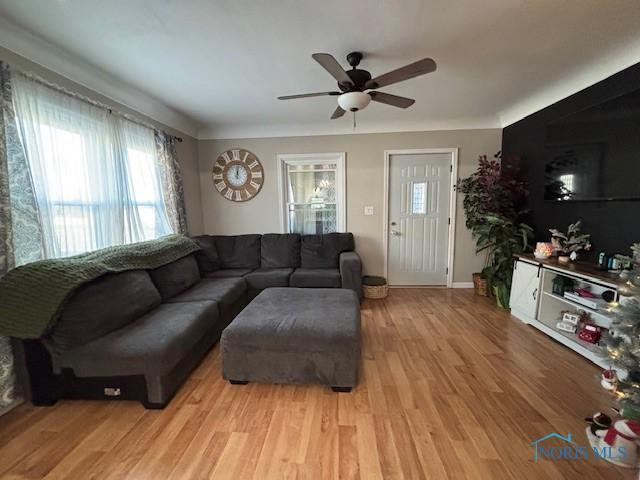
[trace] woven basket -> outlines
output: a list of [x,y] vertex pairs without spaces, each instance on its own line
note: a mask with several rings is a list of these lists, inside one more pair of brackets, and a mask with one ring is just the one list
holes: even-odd
[[383,277],[378,277],[365,276],[363,279],[363,283],[362,287],[363,291],[363,296],[368,299],[380,299],[388,297],[388,291],[389,287],[386,281]]
[[477,295],[487,297],[489,296],[488,285],[488,281],[482,277],[480,273],[474,273],[473,275],[474,293]]

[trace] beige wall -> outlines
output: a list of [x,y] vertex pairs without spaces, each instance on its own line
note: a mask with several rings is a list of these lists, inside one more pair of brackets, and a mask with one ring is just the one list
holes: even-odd
[[[501,129],[443,131],[272,138],[232,140],[198,140],[149,118],[71,80],[0,47],[0,58],[17,69],[34,73],[47,80],[142,119],[168,132],[182,137],[184,141],[177,146],[182,168],[189,230],[191,234],[207,233],[232,234],[280,231],[278,198],[276,154],[281,153],[301,153],[346,152],[347,188],[347,229],[355,234],[358,250],[363,258],[366,274],[382,274],[384,259],[382,244],[383,173],[384,151],[398,149],[459,147],[459,176],[463,177],[472,173],[479,154],[492,154],[500,149]],[[235,147],[243,147],[253,152],[260,158],[265,170],[265,182],[259,195],[253,200],[243,203],[230,202],[221,197],[213,187],[210,178],[212,163],[221,151]],[[464,217],[459,196],[457,204],[456,246],[454,268],[454,282],[469,282],[472,273],[481,267],[482,260],[474,255],[474,244],[464,224]],[[375,209],[375,216],[363,216],[364,205],[372,205]]]
[[13,68],[23,71],[33,73],[50,82],[110,106],[122,112],[130,114],[171,134],[182,137],[183,142],[176,145],[183,175],[188,226],[190,234],[199,234],[203,232],[202,211],[202,204],[200,192],[200,182],[198,170],[198,141],[192,137],[156,121],[79,84],[8,50],[0,47],[0,59],[6,62]]
[[[501,148],[501,129],[485,129],[481,130],[467,130],[345,135],[199,141],[199,161],[204,233],[229,234],[280,232],[276,155],[283,153],[303,153],[346,152],[347,200],[347,230],[354,233],[358,250],[362,257],[367,274],[382,274],[384,262],[382,227],[384,150],[430,148],[459,148],[459,177],[466,177],[474,170],[479,154],[493,154]],[[248,202],[238,203],[227,201],[213,187],[210,176],[213,162],[222,151],[235,147],[245,148],[256,154],[262,163],[265,171],[265,180],[261,191],[257,197]],[[458,195],[455,241],[454,282],[470,282],[472,273],[482,267],[482,259],[474,254],[475,245],[464,223],[464,214],[462,210],[462,198]],[[363,216],[364,205],[372,205],[375,209],[375,216]]]

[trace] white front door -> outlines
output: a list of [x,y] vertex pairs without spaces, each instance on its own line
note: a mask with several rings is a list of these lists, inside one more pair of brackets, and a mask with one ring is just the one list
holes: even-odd
[[395,154],[389,155],[388,277],[390,285],[447,285],[451,176],[453,153],[442,153]]

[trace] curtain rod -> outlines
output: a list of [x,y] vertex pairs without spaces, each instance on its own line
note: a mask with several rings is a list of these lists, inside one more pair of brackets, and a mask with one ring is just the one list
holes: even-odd
[[[109,112],[109,114],[118,116],[132,122],[154,130],[161,130],[153,125],[130,114],[123,112],[108,105],[88,97],[46,80],[39,76],[30,72],[11,69],[14,71],[30,80],[34,81],[46,87],[54,90],[76,99],[83,101],[99,108],[101,108]],[[183,138],[168,133],[163,130],[162,131],[165,135],[169,136],[179,143],[183,142]]]

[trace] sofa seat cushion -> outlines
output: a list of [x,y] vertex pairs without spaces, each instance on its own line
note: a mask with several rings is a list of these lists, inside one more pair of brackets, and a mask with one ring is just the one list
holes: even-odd
[[310,269],[323,268],[339,268],[339,254],[348,251],[353,251],[355,248],[354,239],[352,233],[330,233],[322,235],[303,235],[301,238],[301,267]]
[[206,274],[205,278],[221,278],[238,277],[242,277],[248,274],[253,271],[253,269],[245,268],[241,268],[239,269],[222,269]]
[[214,240],[219,258],[221,268],[228,269],[247,268],[254,269],[260,266],[261,235],[257,234],[252,234],[248,235],[224,236],[211,236]]
[[332,288],[341,288],[341,279],[339,269],[333,269],[323,268],[317,269],[299,268],[292,273],[289,279],[289,286],[294,287]]
[[56,350],[62,350],[86,343],[124,326],[130,323],[159,305],[161,301],[160,295],[146,271],[142,270],[136,270],[117,273],[107,274],[79,288],[65,304],[58,321],[50,336]]
[[301,244],[300,235],[294,233],[292,234],[263,234],[261,240],[261,268],[265,269],[280,268],[296,268],[300,266],[300,248]]
[[202,279],[202,280],[196,285],[182,293],[169,299],[168,302],[173,303],[207,301],[214,301],[218,303],[223,311],[229,308],[245,294],[247,287],[244,278],[224,278],[208,279]]
[[276,268],[266,269],[262,268],[254,271],[248,274],[244,277],[249,287],[253,289],[260,290],[273,287],[289,287],[289,278],[295,269],[291,268]]
[[219,319],[218,306],[214,301],[162,304],[150,312],[125,327],[64,353],[59,360],[59,366],[63,368],[71,368],[77,376],[157,375],[161,376],[167,374],[183,358],[188,354],[207,332],[214,328]]
[[163,302],[178,294],[195,284],[200,280],[200,273],[195,255],[191,254],[180,259],[158,268],[148,271],[161,296]]

